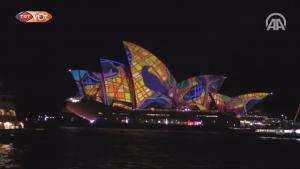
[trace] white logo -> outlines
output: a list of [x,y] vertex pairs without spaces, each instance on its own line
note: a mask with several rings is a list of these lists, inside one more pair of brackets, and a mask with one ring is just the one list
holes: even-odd
[[271,30],[275,31],[282,30],[284,31],[286,28],[286,23],[287,25],[285,17],[281,14],[279,13],[271,13],[266,19],[265,24],[267,28],[267,31]]

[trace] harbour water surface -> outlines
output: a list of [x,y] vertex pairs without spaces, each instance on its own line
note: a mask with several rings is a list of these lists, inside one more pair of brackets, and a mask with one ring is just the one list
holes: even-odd
[[37,169],[102,169],[107,168],[118,169],[122,168],[131,169],[140,169],[147,168],[160,169],[164,168],[169,169],[190,169],[195,168],[204,169],[231,168],[250,169],[283,168],[299,168],[300,141],[294,139],[262,138],[250,136],[241,136],[236,134],[212,132],[163,130],[127,129],[106,129],[84,128],[65,128],[58,130],[45,130],[30,132],[12,139],[0,140],[0,168]]

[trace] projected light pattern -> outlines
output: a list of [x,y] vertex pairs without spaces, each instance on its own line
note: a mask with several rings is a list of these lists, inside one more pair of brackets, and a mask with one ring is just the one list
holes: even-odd
[[76,84],[78,91],[78,93],[80,97],[84,97],[85,96],[84,87],[82,81],[83,76],[88,72],[85,70],[69,70],[70,74],[71,73],[74,80]]
[[263,99],[272,94],[273,93],[262,92],[258,92],[256,93],[251,93],[245,94],[238,96],[239,100],[240,98],[244,104],[244,112],[246,112],[250,110],[252,108],[257,104],[261,102]]
[[193,99],[197,98],[198,97],[202,94],[203,90],[203,86],[201,82],[201,80],[197,85],[191,88],[189,92],[186,93],[183,97],[183,99],[187,101]]
[[203,75],[201,76],[193,77],[183,81],[177,85],[175,97],[177,97],[177,104],[180,105],[185,105],[187,104],[191,106],[195,105],[196,106],[201,110],[205,110],[209,109],[209,104],[205,105],[206,102],[209,103],[209,96],[207,93],[213,92],[217,92],[219,90],[225,79],[225,77],[216,75]]
[[178,105],[184,105],[190,101],[191,100],[200,96],[203,92],[203,86],[202,82],[198,80],[198,77],[193,77],[183,81],[177,85],[176,89],[176,93],[175,94],[176,100]]
[[199,78],[198,79],[202,81],[203,81],[203,82],[206,87],[205,91],[210,93],[219,91],[224,82],[224,81],[226,78],[225,76],[217,75],[201,75],[197,77]]
[[202,82],[204,86],[204,92],[203,97],[199,97],[194,99],[194,101],[196,104],[197,102],[198,108],[200,104],[202,106],[206,109],[204,110],[210,109],[210,105],[209,98],[210,98],[209,93],[214,93],[219,91],[224,82],[224,81],[226,78],[225,76],[215,75],[200,75],[202,76],[198,76],[199,81],[203,81]]
[[219,110],[224,111],[228,111],[237,110],[243,107],[243,105],[241,99],[235,98],[236,97],[231,97],[224,95],[216,93],[212,93],[213,98]]
[[102,82],[100,76],[102,74],[94,72],[89,72],[85,70],[71,70],[71,72],[75,81],[77,85],[78,90],[81,97],[88,97],[94,99],[94,100],[102,103],[103,101]]
[[123,42],[129,65],[129,71],[125,65],[115,61],[106,59],[100,59],[100,63],[102,68],[102,73],[91,72],[84,70],[70,70],[76,83],[80,97],[71,99],[74,102],[79,102],[84,96],[113,107],[118,107],[126,109],[146,109],[151,108],[174,109],[191,110],[197,108],[200,110],[211,111],[215,106],[220,112],[233,111],[239,115],[244,115],[271,93],[261,92],[245,94],[235,97],[231,97],[224,95],[218,93],[226,77],[218,75],[202,75],[189,78],[177,84],[173,76],[165,65],[153,54],[149,51],[135,44],[125,41]]
[[[107,96],[108,104],[111,105],[115,102],[124,102],[131,103],[132,99],[130,89],[128,76],[126,72],[125,66],[123,64],[110,60],[104,59],[100,59],[101,67],[102,67],[103,75],[105,83],[106,94]],[[116,103],[113,105],[118,105],[120,108],[120,103]],[[125,106],[126,108],[129,106]],[[123,104],[122,107],[124,107]]]
[[270,93],[262,92],[257,92],[259,93],[254,93],[244,94],[239,96],[233,97],[231,97],[224,95],[216,93],[212,93],[212,95],[216,104],[217,108],[221,111],[233,111],[237,114],[239,115],[243,115],[249,111],[257,104],[261,102],[264,98],[270,95]]
[[86,96],[87,96],[94,99],[95,101],[99,102],[103,102],[103,98],[102,85],[101,75],[100,73],[92,72],[87,72],[86,76],[83,77],[83,81],[84,89]]
[[[172,100],[169,96],[169,90],[175,86],[176,82],[173,76],[166,67],[157,57],[147,50],[139,46],[129,42],[123,41],[125,49],[128,59],[132,75],[136,97],[136,101],[137,107],[142,109],[146,107],[155,102],[163,104]],[[160,97],[161,95],[166,97]]]
[[255,93],[249,93],[237,96],[239,98],[243,100],[244,101],[246,101],[250,99],[256,99],[254,98],[258,99],[262,99],[270,95],[271,95],[271,93],[265,92],[259,92]]
[[125,103],[119,102],[113,102],[112,105],[112,107],[119,107],[124,109],[131,110],[132,108],[132,106],[130,105],[126,105]]

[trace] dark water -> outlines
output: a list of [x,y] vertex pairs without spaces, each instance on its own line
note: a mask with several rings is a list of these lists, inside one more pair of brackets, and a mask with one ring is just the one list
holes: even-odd
[[70,128],[57,131],[41,131],[28,134],[13,141],[5,140],[7,141],[0,140],[0,168],[41,169],[95,169],[110,168],[117,169],[122,168],[127,169],[160,168],[177,169],[186,169],[195,168],[204,169],[227,168],[254,169],[277,168],[284,169],[291,168],[300,169],[300,142],[296,140],[292,139],[257,138],[248,136],[239,136],[231,134],[226,134],[210,132],[170,131],[122,129],[88,129]]

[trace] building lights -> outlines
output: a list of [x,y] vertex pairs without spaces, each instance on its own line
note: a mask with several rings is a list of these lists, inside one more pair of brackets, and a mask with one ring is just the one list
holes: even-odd
[[2,123],[4,124],[4,129],[13,129],[13,124],[10,122],[6,122]]
[[286,129],[285,128],[284,133],[289,134],[294,133],[294,130],[290,129],[292,130]]
[[296,130],[295,131],[296,134],[300,134],[300,129],[298,129]]
[[18,123],[20,124],[21,128],[24,128],[24,123],[22,122]]
[[203,122],[201,121],[194,121],[193,125],[194,123],[194,126],[199,126],[203,124]]
[[189,120],[187,122],[188,127],[189,126],[193,126],[194,125],[193,121]]
[[44,121],[47,121],[49,117],[46,115],[45,114]]
[[165,119],[164,124],[166,125],[170,124],[169,123],[168,119]]
[[94,118],[93,120],[89,120],[90,124],[94,124],[96,120]]
[[81,98],[78,98],[72,97],[67,100],[71,101],[72,103],[76,103],[80,102]]
[[124,118],[126,119],[121,119],[121,123],[129,124],[129,118],[127,117]]

